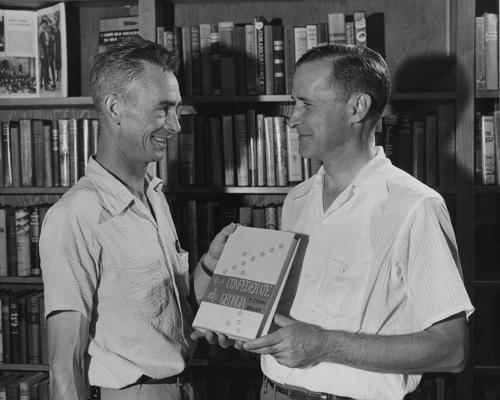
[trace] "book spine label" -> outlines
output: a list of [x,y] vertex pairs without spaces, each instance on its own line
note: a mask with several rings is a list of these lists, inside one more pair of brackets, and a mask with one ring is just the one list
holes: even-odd
[[481,171],[482,169],[481,182],[482,185],[495,185],[496,181],[495,149],[494,126],[493,116],[489,116],[483,115],[481,118]]
[[279,25],[273,25],[273,59],[274,63],[273,68],[274,73],[273,74],[274,79],[273,86],[273,93],[277,95],[280,94],[285,94],[285,65],[284,42],[284,30],[283,26]]

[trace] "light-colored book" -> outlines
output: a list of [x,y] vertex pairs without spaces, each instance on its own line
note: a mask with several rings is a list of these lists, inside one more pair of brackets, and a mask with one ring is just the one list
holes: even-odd
[[250,340],[264,335],[268,332],[295,255],[298,239],[295,233],[280,231],[239,226],[229,237],[201,303],[193,323],[193,327],[202,331],[212,331],[221,333],[238,340]]
[[480,136],[481,142],[481,172],[482,170],[481,179],[481,185],[495,185],[496,176],[495,149],[494,122],[494,117],[490,115],[483,115],[481,118],[481,132]]
[[287,150],[288,172],[288,177],[290,182],[300,182],[303,180],[302,165],[301,158],[299,152],[299,137],[297,129],[286,126],[287,130],[286,134],[287,138]]
[[337,43],[346,43],[345,17],[344,13],[328,13],[328,20],[329,42],[330,44]]

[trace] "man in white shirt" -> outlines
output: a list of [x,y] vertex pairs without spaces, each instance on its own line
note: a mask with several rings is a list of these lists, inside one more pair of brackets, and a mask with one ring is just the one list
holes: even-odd
[[[261,365],[265,376],[261,393],[261,400],[312,399],[399,400],[416,388],[423,372],[459,372],[464,366],[467,356],[467,318],[474,310],[463,285],[456,243],[448,212],[441,196],[408,174],[392,165],[381,148],[375,146],[374,129],[390,96],[390,79],[386,64],[381,56],[366,47],[332,45],[312,49],[298,61],[294,78],[292,96],[295,102],[288,124],[299,131],[300,156],[322,160],[323,165],[316,175],[292,189],[284,201],[282,229],[306,235],[308,244],[299,256],[300,264],[293,267],[282,302],[282,310],[274,317],[278,328],[270,334],[243,344],[243,349],[263,355]],[[217,337],[209,333],[206,338],[213,343]],[[225,346],[230,342],[220,337],[219,342]]]
[[[40,239],[40,252],[44,284],[46,317],[48,326],[51,400],[87,400],[87,385],[100,386],[102,400],[164,400],[193,399],[194,395],[186,370],[195,348],[190,338],[192,315],[188,302],[190,284],[187,253],[181,249],[160,179],[147,173],[147,164],[158,161],[165,155],[168,137],[180,130],[178,116],[181,99],[175,72],[179,60],[163,47],[139,37],[131,37],[112,45],[97,57],[91,71],[91,85],[95,106],[99,114],[100,128],[97,154],[91,158],[85,175],[50,209],[45,218]],[[201,297],[229,234],[235,229],[229,224],[215,238],[191,276],[196,298]]]

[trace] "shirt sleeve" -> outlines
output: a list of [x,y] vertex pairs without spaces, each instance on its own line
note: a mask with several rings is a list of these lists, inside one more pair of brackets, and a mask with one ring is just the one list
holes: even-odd
[[91,320],[94,293],[97,287],[98,273],[97,253],[95,249],[93,234],[85,220],[63,206],[56,204],[47,214],[44,220],[40,237],[40,255],[45,297],[45,316],[57,311],[77,311],[82,313],[87,319]]
[[464,311],[467,318],[473,313],[474,309],[464,286],[456,241],[449,215],[443,200],[436,198],[427,198],[417,205],[411,213],[407,224],[405,224],[396,244],[396,263],[405,273],[407,282],[408,304],[408,321],[414,331],[421,331],[446,318]]

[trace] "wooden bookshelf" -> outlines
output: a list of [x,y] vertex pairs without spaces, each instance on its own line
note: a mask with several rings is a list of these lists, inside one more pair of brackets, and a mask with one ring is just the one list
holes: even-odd
[[0,363],[0,370],[17,371],[47,371],[49,370],[48,365],[44,364],[10,364]]
[[41,276],[31,276],[23,277],[7,276],[3,276],[1,277],[0,278],[0,284],[22,284],[39,285],[43,283],[42,278]]

